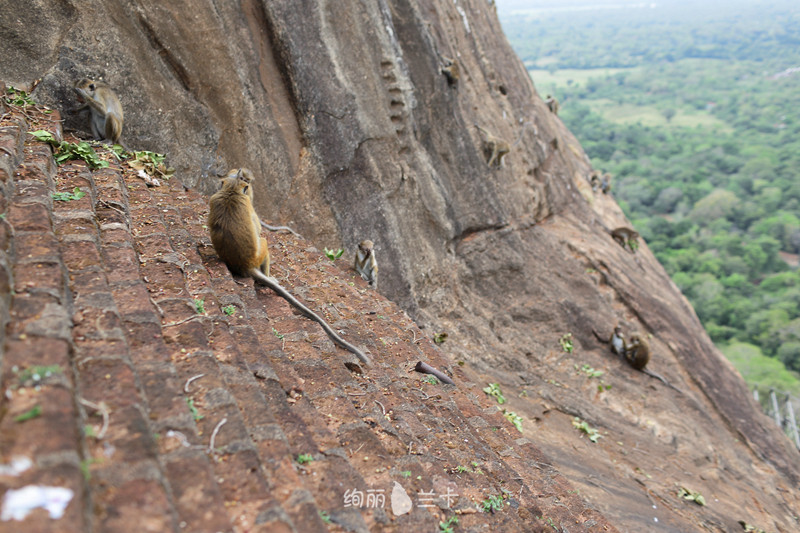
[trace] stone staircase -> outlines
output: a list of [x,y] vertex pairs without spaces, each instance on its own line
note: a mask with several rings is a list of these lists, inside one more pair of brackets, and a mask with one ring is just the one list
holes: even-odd
[[[372,290],[348,268],[332,262],[300,237],[281,233],[269,234],[273,276],[353,343],[367,349],[374,365],[362,367],[351,354],[334,346],[317,324],[302,317],[283,299],[247,280],[235,280],[215,255],[206,230],[207,200],[174,178],[153,189],[103,147],[98,150],[111,166],[93,171],[81,160],[55,166],[50,147],[27,134],[41,128],[60,135],[57,113],[7,107],[0,112],[0,317],[3,321],[0,360],[0,495],[31,485],[68,488],[73,494],[60,519],[39,507],[21,521],[0,520],[0,532],[193,532],[442,531],[438,523],[456,514],[460,520],[454,531],[616,531],[601,515],[586,504],[531,443],[502,416],[469,369],[452,365],[401,309]],[[411,370],[419,360],[450,373],[458,386],[441,385]],[[86,196],[66,201],[54,200],[53,194],[77,189]],[[492,496],[504,499],[494,513],[477,511]],[[393,510],[406,494],[412,504],[410,512],[398,515]],[[29,458],[31,467],[14,472],[8,466]]]

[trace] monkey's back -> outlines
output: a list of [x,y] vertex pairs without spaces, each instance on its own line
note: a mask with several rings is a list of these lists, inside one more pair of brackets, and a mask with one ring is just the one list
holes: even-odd
[[210,210],[208,220],[209,230],[213,246],[220,258],[235,275],[247,275],[255,268],[259,267],[258,260],[260,229],[253,226],[252,209],[249,198],[244,194],[226,187],[214,194],[209,201]]
[[650,354],[649,344],[641,337],[635,335],[631,337],[631,341],[626,355],[631,366],[637,370],[643,370],[649,362]]

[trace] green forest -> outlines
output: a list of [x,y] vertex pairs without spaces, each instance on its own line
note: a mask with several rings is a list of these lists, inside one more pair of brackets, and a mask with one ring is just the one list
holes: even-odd
[[589,4],[585,2],[540,2],[529,0],[498,1],[498,12],[506,35],[528,69],[540,95],[553,94],[561,103],[560,117],[581,142],[595,168],[613,174],[612,194],[681,290],[691,301],[710,336],[753,386],[799,392],[795,371],[800,373],[800,273],[797,268],[800,249],[800,1],[771,1],[689,2],[682,0],[648,3]]

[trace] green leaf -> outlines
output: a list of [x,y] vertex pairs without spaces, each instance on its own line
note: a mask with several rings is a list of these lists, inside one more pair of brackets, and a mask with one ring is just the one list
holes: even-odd
[[19,423],[27,421],[37,417],[41,415],[42,409],[40,405],[37,405],[32,408],[24,413],[19,415],[14,418],[14,421]]
[[28,133],[33,136],[38,140],[43,142],[54,143],[58,143],[53,136],[49,131],[43,130],[38,130]]
[[87,194],[78,187],[74,187],[73,192],[58,192],[52,193],[51,197],[57,201],[66,201],[79,200]]

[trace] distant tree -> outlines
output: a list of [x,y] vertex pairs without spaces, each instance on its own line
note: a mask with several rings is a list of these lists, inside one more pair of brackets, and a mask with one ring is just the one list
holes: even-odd
[[676,110],[672,108],[669,108],[662,110],[661,113],[665,118],[667,122],[671,122],[672,118],[676,115]]
[[653,205],[653,208],[656,213],[664,214],[671,213],[676,205],[681,199],[683,196],[683,192],[678,188],[673,186],[671,187],[666,187],[660,191]]
[[696,202],[690,214],[691,218],[701,224],[707,224],[716,219],[726,217],[732,214],[740,202],[734,193],[721,189],[716,189],[700,200]]
[[777,352],[777,357],[789,368],[796,371],[800,371],[800,342],[796,341],[792,341],[781,344]]

